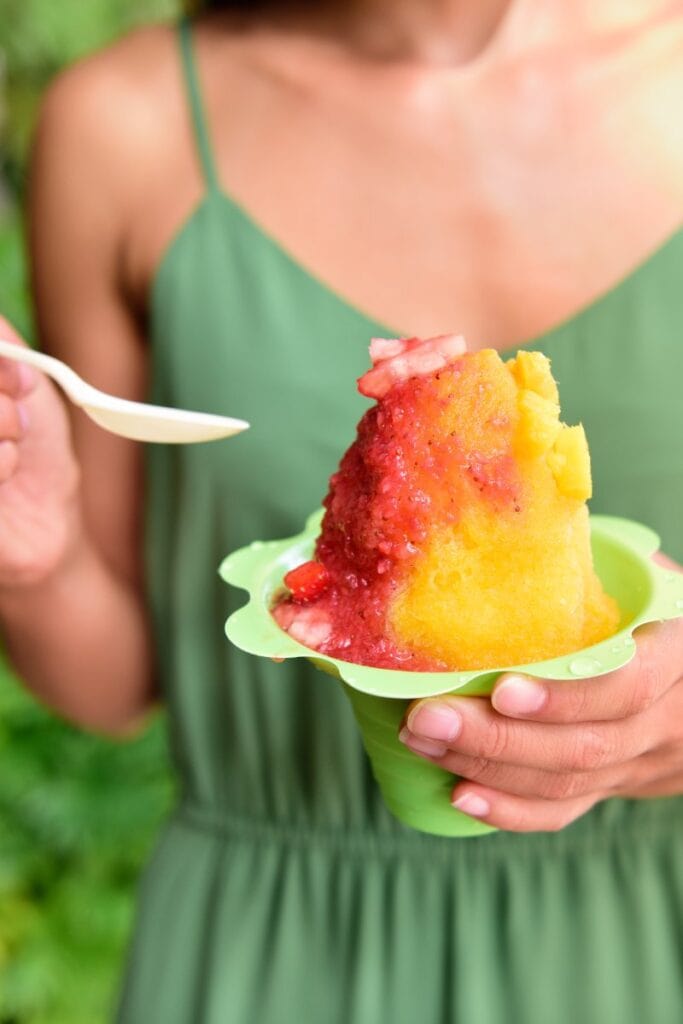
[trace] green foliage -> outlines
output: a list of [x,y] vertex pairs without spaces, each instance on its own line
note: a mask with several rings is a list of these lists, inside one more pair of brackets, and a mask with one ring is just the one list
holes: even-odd
[[34,703],[4,669],[0,681],[0,1020],[36,1024],[88,1024],[107,1019],[124,943],[129,932],[134,882],[170,793],[161,723],[157,720],[144,736],[125,744],[102,740],[73,729]]
[[0,215],[0,312],[12,322],[25,336],[30,337],[32,333],[31,320],[26,298],[25,275],[25,264],[20,219],[15,209],[10,209],[4,215]]
[[3,160],[5,165],[5,174],[16,188],[22,168],[40,95],[48,80],[63,66],[109,42],[124,30],[140,23],[174,16],[179,4],[173,0],[59,0],[0,0],[0,51],[5,79]]
[[[131,922],[135,882],[171,793],[162,721],[159,716],[140,738],[120,744],[79,732],[41,707],[23,690],[6,665],[0,664],[0,1024],[103,1024],[108,1021]],[[169,0],[0,0],[0,128],[3,134],[0,156],[0,310],[30,337],[31,320],[28,306],[19,207],[28,142],[41,92],[52,75],[66,63],[103,44],[135,23],[173,14],[178,6]]]

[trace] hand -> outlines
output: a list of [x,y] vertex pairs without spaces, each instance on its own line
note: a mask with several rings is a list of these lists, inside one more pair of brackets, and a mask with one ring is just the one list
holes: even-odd
[[[39,582],[50,574],[66,556],[76,533],[78,477],[77,464],[71,448],[69,425],[63,404],[56,390],[48,380],[22,364],[0,359],[0,590]],[[0,316],[0,335],[21,345],[25,344],[8,322]]]
[[399,737],[410,749],[460,777],[453,790],[452,803],[462,811],[501,829],[520,832],[560,830],[608,797],[648,798],[683,793],[683,619],[645,627],[636,632],[636,654],[628,666],[604,676],[574,681],[540,680],[509,674],[498,679],[490,699],[449,696],[419,700],[410,707]]

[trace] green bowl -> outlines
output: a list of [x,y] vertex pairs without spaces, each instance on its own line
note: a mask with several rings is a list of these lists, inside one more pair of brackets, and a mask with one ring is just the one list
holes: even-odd
[[449,836],[474,836],[495,830],[451,807],[449,798],[454,782],[453,775],[413,754],[397,738],[399,726],[410,700],[443,694],[487,696],[501,673],[515,670],[534,677],[562,680],[603,675],[627,664],[635,653],[634,629],[643,624],[683,616],[683,574],[667,570],[650,559],[659,547],[659,538],[651,529],[628,520],[606,516],[591,516],[591,539],[595,567],[606,591],[616,599],[621,611],[620,629],[608,639],[581,651],[532,664],[498,666],[461,672],[415,672],[367,667],[314,652],[283,632],[269,612],[286,572],[312,556],[323,513],[319,510],[309,518],[301,535],[278,541],[257,541],[225,558],[219,570],[225,582],[248,591],[250,600],[227,620],[225,633],[233,644],[248,653],[277,660],[305,657],[340,681],[351,702],[376,779],[390,811],[405,824],[428,833]]

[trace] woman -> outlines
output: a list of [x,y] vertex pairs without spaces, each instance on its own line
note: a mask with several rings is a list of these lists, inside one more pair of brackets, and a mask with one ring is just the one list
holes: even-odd
[[84,726],[124,734],[148,711],[159,686],[168,705],[182,793],[148,870],[118,1018],[124,1024],[438,1022],[675,1022],[683,1015],[680,969],[683,791],[681,731],[683,628],[677,623],[638,634],[638,658],[607,678],[559,685],[504,679],[489,700],[426,701],[413,708],[401,736],[408,745],[460,774],[453,801],[507,832],[462,842],[423,836],[399,825],[382,806],[342,695],[323,677],[301,664],[275,666],[241,655],[223,640],[221,622],[236,603],[214,574],[222,555],[256,537],[289,535],[317,503],[362,408],[350,382],[365,368],[370,334],[464,332],[472,348],[527,345],[551,354],[569,422],[584,420],[592,446],[598,510],[627,515],[658,528],[669,556],[683,562],[680,349],[683,169],[681,9],[653,0],[630,4],[361,0],[330,3],[215,4],[181,29],[142,30],[63,74],[46,96],[36,144],[32,190],[32,249],[38,321],[44,345],[98,386],[122,395],[243,416],[254,424],[248,434],[221,445],[141,451],[74,416],[69,427],[51,386],[2,366],[0,617],[15,664],[39,696]]

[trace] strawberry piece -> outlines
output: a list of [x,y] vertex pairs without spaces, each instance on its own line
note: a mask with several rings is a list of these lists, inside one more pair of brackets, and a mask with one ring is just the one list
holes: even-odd
[[303,606],[287,602],[279,605],[275,608],[273,614],[280,627],[297,641],[313,649],[321,649],[322,645],[328,642],[333,634],[331,615],[316,605]]
[[316,599],[326,590],[330,582],[330,576],[328,571],[322,563],[312,560],[304,563],[287,573],[284,578],[284,582],[291,592],[292,600],[297,603],[306,603]]
[[404,339],[373,339],[370,351],[373,367],[358,380],[358,390],[365,396],[378,399],[382,399],[395,384],[415,376],[429,375],[458,360],[466,350],[464,339],[460,336],[450,335],[444,335],[424,340],[414,338]]
[[385,360],[402,354],[421,343],[420,339],[414,338],[393,339],[383,338],[372,338],[369,347],[369,353],[373,366]]

